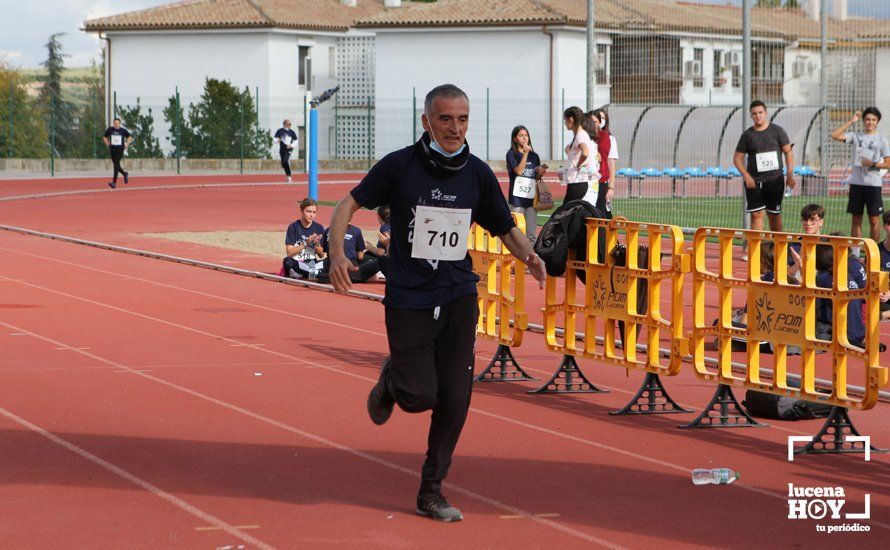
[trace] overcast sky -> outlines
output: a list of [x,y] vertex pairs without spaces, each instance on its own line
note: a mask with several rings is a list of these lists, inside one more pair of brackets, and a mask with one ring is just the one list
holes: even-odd
[[97,36],[80,30],[85,20],[171,3],[171,0],[0,0],[0,59],[20,68],[35,68],[46,59],[46,43],[49,36],[57,32],[67,33],[62,39],[63,50],[71,57],[66,59],[66,67],[89,66],[90,59],[99,59],[100,45]]
[[[79,30],[87,19],[122,13],[169,3],[173,0],[0,0],[0,59],[18,67],[27,68],[37,67],[46,57],[45,45],[50,34],[57,32],[67,33],[62,39],[64,51],[70,56],[66,61],[66,67],[89,66],[91,59],[98,59],[100,47],[97,35],[85,33]],[[848,0],[850,13],[890,18],[890,0]],[[740,4],[742,0],[697,0],[707,2],[723,4],[729,3]]]

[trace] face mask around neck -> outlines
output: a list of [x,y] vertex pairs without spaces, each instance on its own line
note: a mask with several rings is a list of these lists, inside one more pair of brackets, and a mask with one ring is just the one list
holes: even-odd
[[466,143],[462,144],[460,148],[456,152],[452,153],[448,153],[442,149],[431,131],[429,132],[430,138],[430,148],[446,158],[450,158],[454,157],[458,155],[463,151],[466,146]]

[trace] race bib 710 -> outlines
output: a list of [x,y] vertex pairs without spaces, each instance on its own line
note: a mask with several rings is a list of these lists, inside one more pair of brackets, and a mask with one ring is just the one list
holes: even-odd
[[468,236],[471,223],[471,209],[453,209],[419,205],[416,209],[414,233],[412,247],[412,258],[431,260],[458,261],[464,259],[467,253]]

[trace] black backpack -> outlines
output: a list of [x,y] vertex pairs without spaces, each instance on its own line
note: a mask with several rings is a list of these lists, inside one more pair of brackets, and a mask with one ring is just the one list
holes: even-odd
[[[582,261],[587,259],[586,250],[586,218],[608,219],[607,214],[595,206],[583,200],[573,200],[565,203],[555,210],[541,229],[534,247],[536,253],[544,261],[547,274],[553,277],[559,277],[565,273],[569,250],[575,250],[574,259]],[[598,239],[598,261],[602,261],[605,257],[605,231],[600,231]]]
[[[827,417],[831,411],[832,405],[812,402],[799,399],[771,394],[748,389],[742,404],[752,416],[780,420],[795,420],[821,418]],[[787,382],[790,387],[799,388],[799,381],[791,379]]]

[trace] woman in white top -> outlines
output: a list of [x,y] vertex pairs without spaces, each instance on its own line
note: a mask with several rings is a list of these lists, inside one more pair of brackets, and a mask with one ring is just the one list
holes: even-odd
[[567,109],[564,113],[564,121],[566,128],[574,134],[573,140],[565,149],[568,164],[563,175],[563,183],[567,187],[564,202],[583,198],[589,189],[589,180],[592,176],[594,181],[598,181],[599,177],[598,163],[598,155],[589,135],[584,129],[585,115],[579,107],[575,106]]

